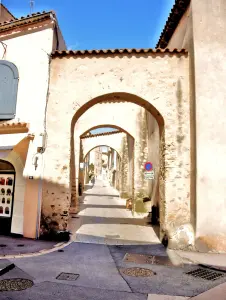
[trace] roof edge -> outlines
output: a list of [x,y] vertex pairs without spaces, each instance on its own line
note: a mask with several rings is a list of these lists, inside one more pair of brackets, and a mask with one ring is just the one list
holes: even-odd
[[41,13],[40,12],[33,14],[25,16],[27,17],[22,17],[18,19],[10,20],[12,21],[0,23],[0,31],[4,31],[16,27],[28,24],[33,23],[46,19],[50,18],[50,20],[52,15],[56,16],[54,15],[56,14],[52,11],[46,12],[45,11]]
[[154,49],[149,48],[145,49],[137,49],[133,48],[135,49],[110,49],[90,50],[74,50],[76,51],[71,50],[57,51],[52,52],[51,56],[54,57],[76,56],[87,55],[98,55],[109,54],[137,54],[154,53],[158,54],[165,53],[171,53],[173,54],[178,53],[184,54],[189,52],[185,49],[167,49],[169,48],[163,49],[160,48]]
[[171,11],[164,27],[161,34],[158,42],[156,46],[156,48],[166,48],[172,36],[180,21],[182,17],[186,11],[191,1],[192,0],[176,0],[174,5]]

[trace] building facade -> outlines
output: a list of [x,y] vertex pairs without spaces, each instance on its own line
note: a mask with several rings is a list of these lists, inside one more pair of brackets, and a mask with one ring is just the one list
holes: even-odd
[[[1,92],[0,97],[1,108],[0,113],[0,142],[1,176],[2,180],[0,206],[0,228],[8,228],[3,232],[7,234],[12,233],[34,238],[38,237],[41,211],[41,181],[43,170],[43,158],[42,151],[46,134],[45,123],[46,98],[48,91],[50,60],[50,55],[54,49],[65,49],[65,45],[56,20],[53,13],[43,13],[35,14],[22,19],[17,19],[1,4],[0,27],[0,88]],[[7,177],[11,177],[13,181],[11,185],[7,185]],[[8,189],[10,194],[6,195]]]
[[[226,238],[226,199],[224,186],[226,141],[224,136],[225,120],[225,70],[223,62],[225,57],[226,3],[220,0],[176,0],[158,43],[155,49],[126,49],[79,51],[64,51],[65,45],[59,31],[55,16],[50,13],[45,13],[29,17],[33,21],[27,25],[26,18],[21,21],[11,20],[9,28],[4,24],[0,26],[0,38],[7,46],[7,50],[2,43],[2,70],[11,63],[11,82],[15,86],[14,93],[6,94],[12,101],[11,110],[6,110],[6,114],[11,113],[11,121],[1,121],[2,147],[9,147],[3,135],[14,134],[20,141],[10,141],[12,150],[1,149],[2,160],[7,161],[12,165],[2,166],[12,172],[11,177],[15,174],[15,188],[21,196],[17,197],[15,192],[14,207],[20,200],[24,203],[20,231],[26,236],[32,236],[32,232],[26,232],[29,223],[28,210],[33,211],[36,220],[33,224],[37,230],[39,220],[58,222],[60,228],[66,228],[72,203],[76,205],[79,171],[79,162],[81,158],[81,135],[95,126],[112,125],[123,130],[128,135],[122,145],[127,155],[122,158],[128,162],[120,172],[124,172],[126,181],[131,183],[124,192],[132,195],[135,203],[148,194],[153,204],[159,205],[161,237],[167,235],[170,248],[189,249],[198,249],[203,242],[211,249],[215,248],[214,240],[218,231],[218,240]],[[29,39],[34,37],[34,43],[30,43],[25,52],[18,45],[27,43],[27,27],[35,26],[38,21],[43,26],[42,30],[29,34]],[[112,106],[118,116],[106,119],[105,114],[94,114],[95,108],[101,105]],[[155,175],[153,181],[147,182],[144,177],[144,164],[147,160],[153,163]],[[126,114],[120,115],[122,104],[129,107],[135,105],[139,108],[134,115]],[[19,145],[21,139],[29,145],[26,155]],[[47,137],[47,144],[38,143],[40,135]],[[81,122],[83,117],[90,112],[91,116],[90,121]],[[16,110],[14,99],[17,84],[18,88]],[[16,209],[13,224],[19,223]],[[37,149],[44,148],[44,152],[35,156]],[[18,24],[20,31],[12,29],[12,24]],[[31,194],[35,194],[33,202],[29,200]],[[24,112],[24,106],[29,110],[29,114]],[[208,168],[211,157],[211,170]],[[39,50],[45,46],[47,51]],[[18,84],[18,73],[21,79]]]

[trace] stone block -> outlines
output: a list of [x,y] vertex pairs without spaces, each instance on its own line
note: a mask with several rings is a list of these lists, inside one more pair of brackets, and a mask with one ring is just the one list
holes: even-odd
[[166,234],[168,238],[168,247],[171,249],[189,250],[193,250],[194,248],[194,230],[191,224],[185,224],[173,229],[169,229]]

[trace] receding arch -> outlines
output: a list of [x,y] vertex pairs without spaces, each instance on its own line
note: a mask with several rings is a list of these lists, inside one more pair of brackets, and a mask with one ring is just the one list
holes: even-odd
[[[111,152],[113,151],[114,155],[113,156],[114,165],[115,169],[114,167],[112,171],[112,164],[109,170],[112,177],[111,180],[112,180],[111,183],[119,192],[121,178],[120,173],[122,158],[121,154],[113,147],[106,143],[107,144],[100,144],[93,147],[85,154],[83,162],[90,162],[88,158],[88,155],[94,150],[98,148],[105,147],[110,148]],[[90,164],[88,163],[88,166],[86,163],[83,170],[83,174],[80,178],[80,183],[83,182],[83,184],[87,184],[89,180],[88,181],[89,175],[89,166]],[[96,169],[95,176],[101,175],[100,174]],[[101,153],[104,154],[106,153],[108,156],[108,153],[104,152]],[[112,161],[112,155],[111,157],[111,163]],[[116,157],[115,155],[116,152]],[[108,158],[109,160],[109,155]],[[95,168],[95,163],[94,166]]]
[[[132,138],[134,139],[133,135],[123,128],[119,126],[110,124],[101,124],[90,128],[81,134],[80,137],[81,138],[83,137],[91,131],[96,129],[108,127],[106,128],[112,128],[117,129],[122,132],[128,135]],[[113,132],[114,134],[114,131]]]
[[84,155],[84,160],[90,152],[95,149],[101,147],[108,147],[114,150],[115,152],[116,150],[116,152],[119,156],[121,159],[121,154],[114,148],[108,145],[98,145],[96,146],[91,149],[85,154]]
[[114,92],[116,93],[111,93],[102,95],[94,98],[88,101],[82,106],[77,110],[72,119],[71,124],[71,133],[74,129],[74,127],[78,119],[90,108],[95,105],[99,103],[110,102],[116,103],[119,102],[128,102],[136,104],[142,107],[152,114],[153,116],[156,120],[159,126],[160,132],[161,134],[164,126],[164,120],[162,115],[161,114],[151,103],[144,99],[136,95],[128,93],[122,92]]
[[[71,147],[70,156],[70,165],[75,167],[70,167],[70,177],[71,199],[71,203],[76,203],[76,184],[75,186],[76,178],[75,155],[75,126],[80,117],[88,110],[97,104],[106,103],[116,103],[124,102],[136,104],[152,115],[154,119],[155,119],[159,129],[159,142],[159,154],[158,158],[159,164],[159,173],[158,177],[159,183],[158,190],[159,188],[159,203],[164,204],[165,200],[165,186],[164,181],[165,175],[165,171],[164,164],[165,166],[164,157],[164,139],[165,141],[164,132],[164,121],[163,117],[156,107],[154,106],[148,101],[136,95],[130,93],[120,92],[111,93],[102,95],[94,98],[88,101],[81,106],[80,107],[73,116],[71,122],[71,136],[70,143],[71,141],[70,149]],[[162,207],[160,217],[160,223],[164,223],[165,216],[165,212],[164,207]],[[109,128],[110,125],[111,124],[102,124]],[[133,164],[133,176],[134,178],[134,161]],[[134,194],[134,185],[133,187],[133,196]],[[90,131],[90,128],[87,130]],[[97,127],[101,125],[99,124]],[[97,126],[93,127],[93,129]]]

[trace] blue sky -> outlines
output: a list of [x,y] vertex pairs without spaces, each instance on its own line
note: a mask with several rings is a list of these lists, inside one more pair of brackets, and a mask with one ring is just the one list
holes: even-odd
[[[167,19],[175,0],[83,0],[35,0],[35,7],[34,11],[53,10],[57,13],[58,20],[68,48],[73,49],[98,49],[121,48],[154,48]],[[30,13],[29,0],[0,0],[16,17],[24,16]]]
[[[154,48],[158,40],[175,0],[84,0],[35,0],[34,12],[46,10],[45,11],[53,10],[56,12],[60,27],[67,45],[68,49],[102,49],[125,48]],[[30,13],[29,0],[0,0],[16,17],[24,16]],[[92,133],[98,133],[112,130],[101,128],[96,130]]]

